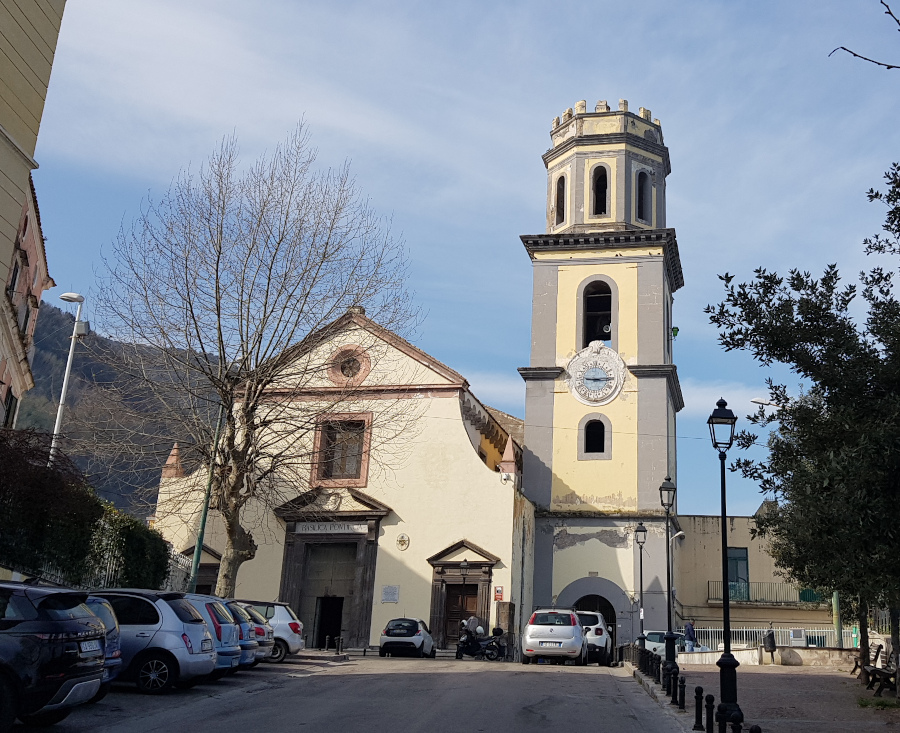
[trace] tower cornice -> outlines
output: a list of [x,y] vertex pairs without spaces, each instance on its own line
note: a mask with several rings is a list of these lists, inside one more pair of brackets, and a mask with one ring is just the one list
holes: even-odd
[[572,137],[552,148],[542,155],[542,159],[548,168],[553,160],[566,154],[574,148],[578,148],[595,145],[621,146],[626,144],[631,147],[643,150],[659,157],[664,161],[666,176],[671,172],[671,167],[668,148],[664,145],[628,132],[614,132],[610,133],[581,135]]
[[684,285],[683,275],[674,228],[659,229],[583,234],[555,234],[521,235],[520,238],[533,261],[536,253],[569,252],[574,251],[628,249],[643,248],[649,245],[663,246],[666,273],[673,293]]

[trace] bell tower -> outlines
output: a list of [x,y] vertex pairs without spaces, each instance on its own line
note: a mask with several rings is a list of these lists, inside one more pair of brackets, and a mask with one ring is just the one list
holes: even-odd
[[665,557],[659,486],[666,477],[676,478],[675,421],[683,403],[672,351],[672,310],[674,293],[684,284],[674,229],[666,228],[666,178],[672,169],[660,122],[643,106],[635,115],[621,99],[616,110],[600,100],[589,113],[584,99],[552,120],[550,148],[542,157],[547,170],[546,232],[520,237],[534,266],[531,364],[518,370],[526,383],[526,426],[523,489],[540,510],[535,543],[534,602],[570,605],[587,598],[602,598],[604,615],[633,612],[630,597],[638,595],[637,556],[632,543],[636,522],[643,521],[648,530],[645,560],[645,607],[652,616],[651,603],[665,616],[664,592],[648,597],[648,570],[665,584],[665,566],[648,565],[648,554]]

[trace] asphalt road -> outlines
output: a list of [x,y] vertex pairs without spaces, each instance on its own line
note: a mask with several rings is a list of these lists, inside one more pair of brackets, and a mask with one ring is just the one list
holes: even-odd
[[139,695],[132,686],[120,686],[98,704],[76,709],[66,720],[51,729],[57,733],[121,731],[132,733],[159,731],[235,733],[295,731],[386,732],[454,733],[459,731],[516,732],[557,730],[672,733],[683,730],[621,669],[464,661],[365,657],[343,662],[293,661],[280,665],[265,665],[223,680],[160,697]]

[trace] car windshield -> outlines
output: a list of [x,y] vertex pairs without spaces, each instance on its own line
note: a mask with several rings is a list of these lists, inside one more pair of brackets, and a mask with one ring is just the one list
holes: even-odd
[[118,623],[110,605],[105,601],[95,600],[91,600],[87,603],[92,612],[101,619],[107,631],[118,630]]
[[389,621],[387,625],[387,630],[395,630],[399,629],[408,630],[418,630],[418,624],[415,620],[409,619],[397,619]]
[[184,623],[205,623],[202,616],[191,603],[184,599],[176,598],[167,601],[168,605],[173,609],[180,621]]
[[80,594],[70,594],[61,593],[48,596],[40,602],[39,607],[47,613],[52,620],[65,620],[87,618],[96,616],[85,603],[85,596]]
[[598,616],[594,614],[578,613],[577,615],[583,626],[596,626],[600,624],[600,621]]
[[268,624],[267,620],[253,607],[243,607],[253,622],[260,624]]
[[535,613],[530,622],[531,625],[547,626],[573,626],[573,614],[569,613],[547,612],[545,613]]

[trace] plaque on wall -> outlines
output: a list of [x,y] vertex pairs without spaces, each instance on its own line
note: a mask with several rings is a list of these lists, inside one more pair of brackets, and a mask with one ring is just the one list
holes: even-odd
[[381,603],[399,603],[400,585],[387,585],[382,587],[382,596]]
[[368,523],[338,522],[297,522],[295,526],[295,533],[300,534],[366,534],[368,531]]

